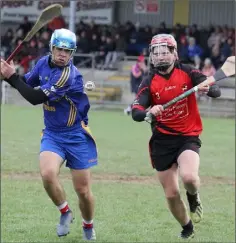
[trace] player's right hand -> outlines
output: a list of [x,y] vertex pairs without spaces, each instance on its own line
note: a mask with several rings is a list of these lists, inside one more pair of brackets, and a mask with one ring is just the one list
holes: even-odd
[[164,109],[162,105],[156,105],[152,107],[149,111],[149,113],[153,114],[155,116],[161,115],[164,110]]
[[13,61],[9,62],[11,63],[9,64],[4,60],[1,58],[1,69],[0,67],[1,72],[1,76],[3,76],[3,77],[8,79],[15,73],[16,73],[15,67]]
[[207,85],[205,86],[204,86],[200,88],[198,88],[198,93],[203,94],[205,93],[206,95],[209,91],[210,87],[211,86]]

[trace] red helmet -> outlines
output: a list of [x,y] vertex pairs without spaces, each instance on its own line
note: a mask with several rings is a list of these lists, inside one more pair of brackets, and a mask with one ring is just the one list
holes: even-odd
[[156,46],[165,45],[167,45],[169,47],[174,47],[172,48],[177,49],[177,43],[175,39],[172,35],[168,34],[160,34],[153,36],[153,37],[151,41],[150,46],[151,49]]

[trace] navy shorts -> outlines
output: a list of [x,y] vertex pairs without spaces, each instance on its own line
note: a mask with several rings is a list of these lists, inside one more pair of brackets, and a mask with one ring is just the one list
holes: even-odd
[[50,151],[55,153],[59,155],[62,159],[66,161],[66,166],[71,169],[75,169],[80,170],[89,168],[97,164],[97,152],[96,145],[94,141],[91,136],[89,136],[82,128],[78,131],[61,132],[50,131],[45,129],[42,136],[41,143],[40,152],[46,151]]

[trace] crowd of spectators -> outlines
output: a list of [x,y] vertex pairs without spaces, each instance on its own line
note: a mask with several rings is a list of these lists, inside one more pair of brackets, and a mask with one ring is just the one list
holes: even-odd
[[[102,69],[115,69],[117,61],[121,57],[125,55],[139,56],[141,53],[145,56],[149,56],[148,49],[149,43],[153,35],[160,33],[170,33],[176,38],[178,45],[178,49],[179,59],[186,63],[190,63],[196,67],[202,70],[209,75],[221,66],[228,56],[235,55],[235,29],[227,26],[210,26],[201,28],[196,25],[188,26],[184,26],[177,24],[171,28],[166,27],[165,23],[162,23],[158,26],[143,26],[139,23],[134,23],[128,22],[124,24],[116,23],[110,26],[106,25],[97,25],[94,23],[86,24],[82,22],[76,23],[77,49],[76,53],[85,54],[95,54],[95,67]],[[33,60],[35,61],[42,56],[49,52],[49,43],[51,34],[54,29],[59,28],[68,27],[62,17],[58,17],[45,28],[40,31],[36,35],[24,48],[15,60],[16,63],[22,72],[26,72],[29,68]],[[32,24],[28,20],[26,16],[23,23],[15,30],[9,29],[1,37],[1,45],[6,57],[9,56],[13,49],[20,43],[31,28]],[[91,62],[85,60],[92,60],[87,57],[83,57],[79,56],[74,58],[75,65],[79,65],[82,61],[85,65],[90,66]]]

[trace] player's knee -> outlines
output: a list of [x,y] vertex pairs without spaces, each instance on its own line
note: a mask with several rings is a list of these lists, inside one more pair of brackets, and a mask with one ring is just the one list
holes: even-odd
[[41,169],[41,175],[43,182],[49,183],[53,183],[53,182],[57,177],[57,172],[55,170],[51,169]]
[[199,178],[197,174],[193,173],[185,173],[183,174],[182,175],[182,180],[184,184],[195,184],[198,180]]
[[180,192],[178,188],[170,188],[172,189],[165,190],[165,195],[167,200],[170,201],[175,200],[175,199],[180,197]]
[[75,185],[74,188],[79,198],[85,198],[89,196],[91,191],[89,185],[90,184],[86,184],[84,185]]

